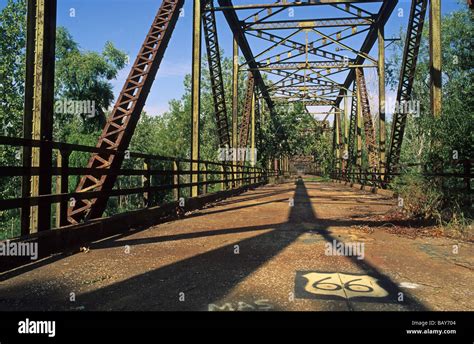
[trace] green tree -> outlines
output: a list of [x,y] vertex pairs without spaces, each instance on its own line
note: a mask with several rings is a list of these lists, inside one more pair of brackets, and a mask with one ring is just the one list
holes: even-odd
[[[59,27],[57,31],[56,54],[56,61],[55,100],[84,100],[95,101],[97,116],[92,117],[81,114],[66,115],[62,113],[54,113],[54,140],[83,144],[96,145],[99,130],[103,126],[107,110],[112,103],[114,98],[111,81],[116,78],[118,71],[125,66],[126,54],[116,49],[111,42],[107,42],[102,53],[82,51],[66,29]],[[0,122],[1,130],[0,135],[23,137],[22,129],[24,106],[26,39],[26,0],[8,0],[5,6],[0,12]],[[21,178],[0,178],[0,197],[3,199],[19,197]],[[21,164],[21,157],[17,148],[6,146],[2,146],[0,150],[0,165],[5,166],[14,166]],[[88,156],[78,154],[71,157],[71,165],[83,167],[88,160]],[[0,225],[4,225],[14,217],[18,218],[17,211],[0,212]]]
[[[429,30],[426,24],[424,29],[413,89],[413,99],[420,102],[421,113],[417,116],[409,116],[402,149],[401,163],[432,163],[441,160],[445,165],[449,165],[452,161],[453,150],[457,150],[461,159],[470,158],[472,153],[473,112],[474,104],[473,97],[474,93],[473,84],[474,79],[473,68],[474,48],[471,33],[474,28],[472,16],[467,8],[453,12],[442,18],[442,50],[443,72],[443,110],[440,118],[433,118],[430,111],[429,60]],[[388,62],[387,72],[389,85],[393,88],[398,86],[399,71],[404,41],[394,45],[394,53]]]
[[[69,32],[65,28],[61,27],[57,30],[57,53],[56,74],[55,91],[57,100],[91,101],[95,102],[96,111],[95,116],[91,117],[83,113],[74,114],[73,116],[80,116],[83,120],[83,128],[85,132],[94,132],[103,128],[106,120],[106,111],[111,105],[114,99],[113,89],[110,81],[115,79],[119,71],[125,67],[127,57],[125,53],[115,48],[111,42],[107,42],[102,53],[83,51],[80,50],[78,45],[73,39]],[[55,120],[58,129],[63,128],[71,119],[71,115],[66,115],[57,113]],[[70,132],[58,132],[58,140],[65,140]]]
[[[404,164],[423,164],[430,170],[449,172],[461,172],[460,166],[456,166],[452,155],[456,151],[460,160],[472,159],[474,91],[473,86],[474,77],[473,70],[474,49],[471,34],[474,28],[472,15],[467,8],[445,15],[442,19],[442,41],[443,103],[442,114],[438,119],[431,115],[429,73],[430,69],[429,46],[429,27],[425,24],[413,87],[412,99],[420,103],[420,114],[408,116],[400,162]],[[459,191],[463,186],[463,179],[449,178],[433,180],[421,174],[422,169],[408,171],[395,181],[395,186],[411,208],[416,216],[433,217],[440,219],[450,219],[468,216],[472,216],[472,209],[462,209],[464,195]],[[388,82],[393,87],[398,86],[398,71],[400,67],[403,45],[403,41],[394,46],[394,53],[388,63]]]

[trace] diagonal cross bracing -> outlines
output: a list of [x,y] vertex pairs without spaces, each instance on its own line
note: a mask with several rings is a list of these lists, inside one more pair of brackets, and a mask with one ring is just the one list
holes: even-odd
[[206,44],[210,78],[211,86],[213,97],[217,131],[218,131],[219,143],[221,147],[230,147],[231,144],[230,139],[224,89],[224,84],[222,74],[221,57],[219,47],[216,20],[214,11],[212,11],[213,5],[213,1],[211,0],[203,1],[204,10],[202,13],[203,28]]
[[[396,99],[398,103],[411,100],[411,95],[422,34],[427,7],[428,0],[413,0],[411,10],[408,26],[407,35],[403,57],[399,85]],[[387,156],[387,170],[390,172],[396,172],[396,166],[399,162],[401,150],[407,117],[407,114],[396,110],[393,120],[389,153]]]
[[367,147],[369,164],[371,168],[375,168],[378,162],[376,140],[375,135],[375,131],[372,118],[370,111],[370,107],[366,84],[364,74],[361,68],[356,68],[356,81],[360,96],[362,114],[361,114],[364,122],[364,126],[366,145]]
[[[123,151],[127,150],[152,85],[174,28],[179,16],[179,11],[185,0],[164,0],[147,35],[129,75],[103,130],[96,147],[116,151]],[[96,199],[86,199],[75,202],[68,208],[68,222],[74,224],[86,219],[100,218],[107,207],[108,193],[114,186],[117,176],[111,174],[105,175],[97,174],[82,176],[75,192],[103,191],[103,196]],[[89,161],[87,168],[118,170],[122,166],[124,155],[104,154],[94,154]]]

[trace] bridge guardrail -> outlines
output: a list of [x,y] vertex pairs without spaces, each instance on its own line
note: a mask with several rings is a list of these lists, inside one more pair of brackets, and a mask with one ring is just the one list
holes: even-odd
[[[470,206],[473,192],[471,185],[471,181],[473,177],[472,169],[473,167],[473,159],[466,159],[464,160],[456,160],[450,167],[450,171],[430,172],[426,165],[418,164],[412,164],[398,165],[398,168],[405,171],[411,168],[421,168],[422,172],[420,172],[422,176],[435,179],[439,177],[442,181],[448,179],[455,179],[462,182],[462,187],[458,187],[457,189],[450,189],[453,191],[461,192],[466,194],[466,201]],[[389,181],[403,174],[402,172],[395,173],[379,172],[375,170],[366,170],[359,167],[350,171],[338,169],[334,170],[330,173],[330,177],[337,180],[369,186],[377,188],[390,189],[390,183]]]
[[[13,166],[0,166],[0,178],[12,178],[11,183],[18,184],[19,180],[12,180],[18,176],[20,180],[46,173],[57,180],[50,194],[25,197],[17,193],[15,197],[0,200],[0,212],[5,211],[17,210],[46,203],[51,206],[56,204],[56,209],[54,213],[55,227],[62,227],[70,224],[67,220],[67,212],[71,201],[95,198],[103,196],[105,191],[69,192],[78,184],[76,179],[85,174],[89,174],[97,177],[114,174],[122,178],[131,179],[118,180],[113,190],[106,193],[111,197],[119,197],[137,195],[142,199],[134,199],[133,209],[118,207],[124,211],[146,208],[184,199],[191,198],[188,189],[194,186],[198,186],[200,195],[224,191],[240,187],[253,185],[264,182],[279,175],[280,171],[270,170],[258,167],[253,167],[243,163],[221,162],[170,157],[126,151],[115,151],[82,145],[57,142],[43,141],[0,136],[0,146],[15,147],[20,150],[26,147],[52,150],[54,154],[50,166],[44,167]],[[112,154],[126,156],[123,168],[115,171],[107,169],[87,168],[70,166],[70,156],[75,153]],[[199,171],[191,171],[191,163],[198,163]],[[199,175],[198,182],[191,182],[191,177],[194,173]],[[26,236],[30,233],[22,232],[20,236]],[[22,159],[15,159],[21,163]],[[110,213],[110,208],[108,215],[115,215]]]

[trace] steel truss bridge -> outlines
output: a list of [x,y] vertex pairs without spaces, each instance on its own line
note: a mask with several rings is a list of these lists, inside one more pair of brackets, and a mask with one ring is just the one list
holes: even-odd
[[[22,151],[22,166],[2,166],[0,175],[4,177],[22,177],[21,197],[0,200],[0,211],[19,209],[21,213],[21,237],[15,240],[40,240],[42,257],[134,227],[150,224],[151,219],[166,218],[202,207],[207,204],[264,184],[287,173],[291,156],[277,156],[254,165],[231,162],[204,161],[200,159],[200,88],[203,51],[207,55],[217,131],[221,148],[255,148],[260,124],[264,117],[280,128],[276,114],[280,103],[303,103],[305,108],[318,107],[333,124],[329,131],[333,134],[334,178],[386,188],[397,173],[408,114],[395,112],[390,137],[386,137],[385,91],[385,49],[388,42],[383,29],[398,5],[398,0],[367,0],[259,1],[235,4],[230,0],[194,0],[193,10],[192,101],[190,119],[192,123],[191,156],[187,158],[165,157],[127,151],[168,45],[178,40],[173,34],[184,0],[162,0],[160,6],[95,147],[53,142],[53,118],[56,0],[28,0],[25,105],[23,138],[0,137],[0,145],[14,147]],[[411,0],[410,10],[397,97],[398,102],[410,101],[423,27],[429,24],[431,71],[430,79],[432,116],[441,116],[441,89],[440,0]],[[226,103],[216,16],[223,16],[233,35],[233,74],[232,103]],[[133,194],[142,199],[143,208],[126,214],[105,214],[110,199]],[[370,106],[366,71],[370,69],[376,70],[379,95],[376,114]],[[244,108],[238,106],[238,73],[245,73],[247,80]],[[69,164],[70,155],[78,153],[90,155],[88,166],[74,167]],[[121,177],[141,177],[141,187],[125,188],[117,185]],[[67,189],[71,178],[78,178],[76,190],[72,193]],[[136,168],[124,168],[125,160],[133,160]],[[286,134],[281,130],[274,134],[283,142]],[[317,13],[332,13],[331,17],[321,18]],[[468,164],[462,177],[471,172]]]

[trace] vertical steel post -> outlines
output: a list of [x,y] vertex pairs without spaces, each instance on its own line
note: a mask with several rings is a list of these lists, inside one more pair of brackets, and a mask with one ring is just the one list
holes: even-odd
[[208,168],[207,163],[203,163],[202,172],[202,179],[203,185],[202,190],[202,194],[204,194],[204,195],[208,193],[208,183],[207,185],[208,180],[207,175],[208,177]]
[[[61,168],[61,172],[56,181],[57,182],[56,193],[65,194],[69,192],[69,187],[68,183],[69,177],[69,161],[70,151],[60,150],[57,156],[57,167]],[[68,225],[67,217],[68,201],[64,200],[57,204],[56,211],[56,227],[60,227]]]
[[221,165],[220,168],[221,172],[220,177],[221,183],[221,191],[225,191],[227,188],[227,178],[225,165]]
[[[191,183],[196,184],[199,180],[199,163],[197,162],[200,158],[200,95],[201,73],[201,0],[194,0],[193,21],[193,44],[192,67],[192,117],[192,128],[191,159],[194,160],[191,164]],[[191,188],[191,197],[197,197],[199,190],[198,185],[193,185]]]
[[333,108],[335,124],[335,147],[336,167],[338,174],[342,168],[342,164],[341,145],[341,119],[340,112],[336,110],[338,109],[337,108]]
[[[35,64],[35,42],[36,20],[36,0],[28,0],[27,5],[26,56],[25,94],[24,105],[23,136],[26,139],[32,139],[33,108],[34,80]],[[21,208],[21,235],[26,237],[30,232],[30,216],[31,212],[30,206],[26,205]],[[31,192],[31,175],[24,175],[22,178],[22,197],[25,198],[29,197]],[[22,165],[26,168],[30,168],[32,163],[31,159],[32,147],[23,146]]]
[[255,152],[256,146],[256,142],[255,138],[256,138],[255,134],[256,124],[255,111],[256,97],[255,92],[253,92],[252,99],[252,103],[251,108],[252,106],[251,113],[251,150],[250,154],[251,164],[252,167],[255,167],[256,161],[256,156]]
[[344,165],[344,169],[347,173],[348,172],[349,160],[350,155],[349,152],[349,143],[350,113],[350,106],[348,94],[347,90],[343,90],[344,102],[344,149],[343,147],[345,154],[346,158],[345,160],[343,155]]
[[361,169],[362,165],[362,125],[363,127],[362,120],[362,105],[360,91],[360,87],[357,87],[357,95],[356,93],[357,99],[357,103],[356,124],[356,142],[357,148],[356,161],[356,165],[359,170]]
[[[39,176],[25,176],[22,185],[22,193],[24,197],[51,194],[52,184],[52,148],[46,142],[52,141],[54,102],[54,80],[57,0],[28,0],[27,27],[26,77],[25,90],[24,137],[27,139],[42,140],[41,147],[25,148],[23,154],[24,167],[39,167],[40,172]],[[21,231],[22,235],[27,235],[32,232],[43,231],[51,228],[51,203],[44,203],[30,208],[22,207],[22,218]]]
[[213,0],[203,0],[202,16],[203,26],[203,31],[206,43],[209,71],[210,81],[213,98],[217,132],[219,139],[220,148],[228,148],[232,145],[229,133],[229,128],[228,123],[224,81],[223,80],[221,61],[221,55],[219,45],[217,27],[213,2]]
[[385,110],[385,47],[384,30],[384,26],[380,25],[378,29],[378,70],[379,92],[379,169],[380,173],[385,174],[386,140]]
[[151,192],[150,194],[149,189],[151,186],[151,178],[150,167],[151,163],[149,159],[145,159],[144,161],[143,168],[145,171],[142,177],[142,186],[148,190],[143,193],[143,199],[144,207],[150,207],[151,205]]
[[[56,207],[55,218],[55,222],[56,228],[62,227],[61,226],[61,204],[57,202]],[[56,177],[56,187],[55,191],[56,195],[61,193],[61,188],[62,176],[58,175]],[[62,168],[62,155],[61,151],[57,151],[57,168]]]
[[175,201],[179,201],[180,195],[180,168],[179,163],[178,161],[174,161],[173,164],[173,183],[175,187],[173,189],[173,197]]
[[[237,38],[234,35],[233,42],[233,71],[232,94],[232,138],[233,160],[233,179],[237,181],[237,160],[238,138],[238,90],[239,68],[239,50]],[[233,187],[237,186],[235,182]]]
[[431,110],[434,117],[438,117],[441,115],[442,107],[442,62],[441,39],[441,0],[431,0],[430,3],[430,68]]

